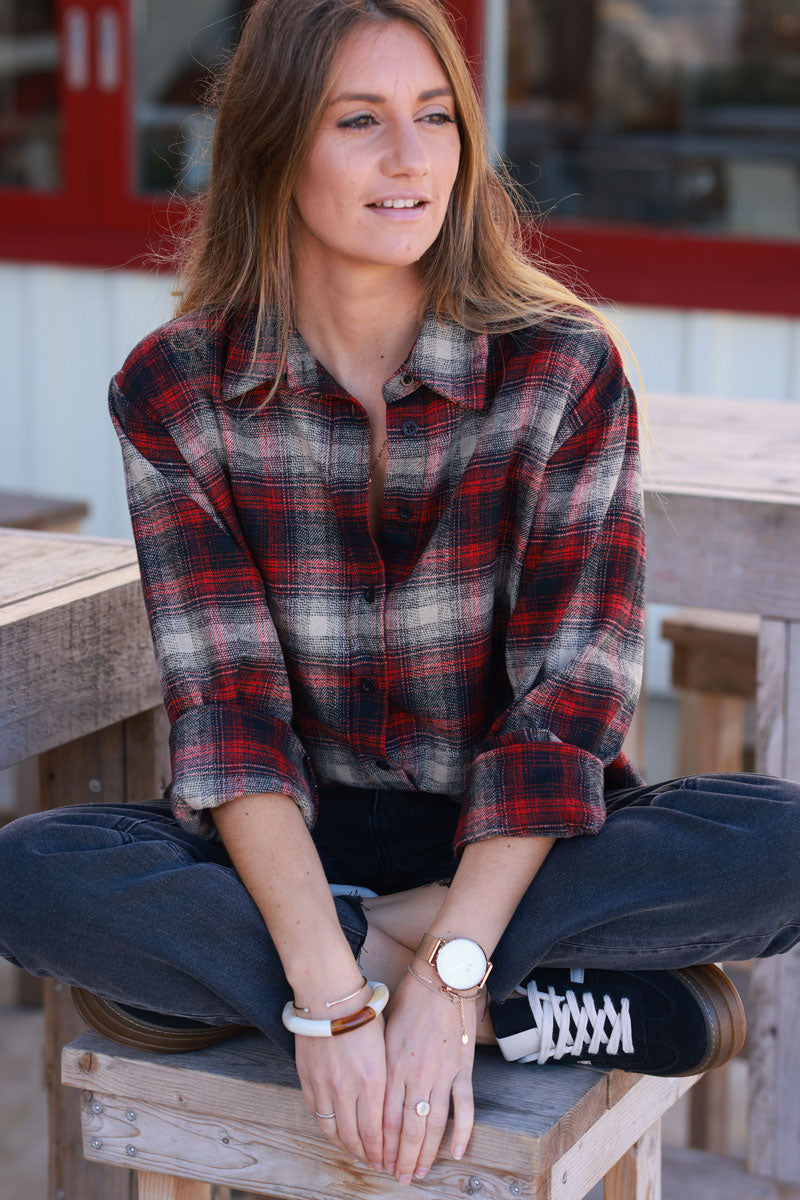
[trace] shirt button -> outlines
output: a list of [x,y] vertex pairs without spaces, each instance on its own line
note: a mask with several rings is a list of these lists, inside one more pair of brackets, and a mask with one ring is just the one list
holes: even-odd
[[391,765],[386,759],[382,758],[376,758],[374,761],[376,767],[383,769],[391,769]]
[[366,694],[370,694],[374,692],[375,688],[374,682],[370,679],[363,678],[360,682],[359,686],[361,691]]
[[398,507],[397,512],[399,517],[404,520],[410,519],[412,515],[412,510],[410,506],[403,504]]
[[374,602],[376,594],[374,586],[369,586],[364,588],[362,593],[365,600],[370,603]]
[[414,436],[418,430],[418,426],[416,422],[409,420],[404,423],[402,427],[403,434],[408,437]]
[[405,386],[409,386],[415,382],[414,376],[408,373],[404,373],[401,377],[401,383]]

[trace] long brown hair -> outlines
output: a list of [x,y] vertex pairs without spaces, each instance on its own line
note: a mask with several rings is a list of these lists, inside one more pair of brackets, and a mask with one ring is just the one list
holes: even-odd
[[460,164],[442,229],[419,263],[425,306],[471,330],[500,333],[555,319],[580,324],[602,324],[617,345],[628,342],[599,309],[551,276],[527,248],[515,200],[519,192],[504,165],[491,159],[485,120],[462,48],[438,0],[256,0],[247,17],[236,49],[212,83],[206,103],[216,110],[209,186],[187,209],[187,221],[168,260],[178,273],[176,317],[203,308],[223,323],[241,304],[257,306],[255,355],[266,314],[276,313],[281,354],[274,387],[278,387],[294,318],[291,201],[297,177],[315,136],[327,99],[331,68],[342,41],[360,22],[401,20],[420,31],[430,42],[453,89],[461,140]]

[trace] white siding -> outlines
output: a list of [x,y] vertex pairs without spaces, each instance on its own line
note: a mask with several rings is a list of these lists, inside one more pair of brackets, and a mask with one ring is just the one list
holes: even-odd
[[172,278],[136,271],[87,270],[53,266],[1,263],[0,268],[0,489],[31,491],[87,500],[91,510],[82,530],[94,536],[131,537],[122,477],[119,445],[107,411],[108,382],[136,341],[170,316]]

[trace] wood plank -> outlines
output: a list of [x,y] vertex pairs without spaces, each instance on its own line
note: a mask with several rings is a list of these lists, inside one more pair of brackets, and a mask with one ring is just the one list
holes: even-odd
[[755,656],[755,643],[759,634],[760,619],[756,614],[732,613],[709,609],[686,608],[674,612],[662,622],[662,635],[694,647],[709,645],[716,649],[750,658]]
[[212,1200],[212,1189],[210,1185],[190,1180],[144,1172],[139,1175],[139,1187],[138,1200]]
[[51,532],[77,532],[81,521],[89,512],[89,506],[86,502],[71,498],[62,498],[36,493],[11,492],[0,490],[0,526]]
[[130,718],[122,723],[125,770],[125,799],[127,803],[149,803],[162,796],[171,778],[171,767],[169,745],[170,724],[165,707],[162,702],[157,707]]
[[133,541],[127,540],[9,529],[4,527],[0,531],[0,609],[18,604],[33,597],[41,597],[42,606],[47,603],[46,597],[63,587],[102,576],[108,573],[138,563]]
[[[377,1198],[407,1196],[409,1191],[385,1173],[354,1166],[308,1123],[304,1130],[284,1128],[272,1112],[255,1120],[231,1119],[217,1111],[197,1114],[186,1109],[131,1098],[121,1099],[93,1090],[94,1103],[99,1103],[103,1111],[95,1114],[88,1105],[83,1108],[84,1154],[94,1162],[126,1164],[131,1162],[130,1146],[140,1167],[165,1179],[174,1171],[182,1178],[210,1182],[293,1200],[315,1197],[348,1200],[354,1195]],[[428,1178],[437,1197],[462,1198],[470,1168],[446,1159],[435,1165]],[[489,1195],[491,1178],[496,1189],[507,1175],[499,1163],[490,1176],[484,1169],[480,1175]],[[127,1112],[135,1112],[135,1120],[128,1119]]]
[[788,621],[767,620],[762,622],[758,646],[757,694],[756,713],[756,769],[760,772],[783,777],[786,765],[786,667],[788,659],[789,633]]
[[735,772],[743,770],[743,749],[745,729],[745,703],[740,697],[704,692],[682,691],[680,697],[679,724],[679,751],[678,774],[686,775],[702,772],[731,771]]
[[788,778],[800,781],[800,739],[797,735],[800,725],[800,621],[789,621],[787,632],[786,693],[786,729],[793,732],[786,738],[786,745],[784,774]]
[[51,535],[0,530],[0,696],[0,769],[162,704],[163,703],[133,544],[102,539],[58,538]]
[[606,1112],[551,1168],[549,1200],[581,1200],[592,1187],[609,1172],[634,1143],[696,1082],[697,1076],[677,1078],[662,1078],[644,1075],[613,1109]]
[[[266,1111],[285,1137],[316,1138],[317,1154],[329,1146],[306,1113],[293,1063],[271,1047],[265,1037],[254,1032],[189,1055],[153,1055],[113,1044],[92,1033],[65,1048],[62,1060],[62,1080],[69,1085],[195,1114],[224,1113],[226,1121],[258,1125]],[[478,1047],[474,1077],[476,1128],[463,1166],[478,1174],[495,1172],[501,1162],[505,1170],[522,1178],[541,1172],[589,1129],[608,1107],[611,1097],[623,1097],[640,1080],[638,1076],[558,1064],[537,1065],[506,1063],[494,1049]]]
[[647,600],[651,602],[759,614],[763,617],[800,620],[800,504],[787,505],[732,497],[662,493],[660,497],[651,490],[646,496],[648,559]]
[[751,981],[751,1009],[753,1016],[750,1023],[748,1164],[752,1173],[795,1185],[800,1184],[800,1090],[797,1085],[800,1072],[800,946],[787,953],[755,961]]
[[726,1154],[729,1148],[728,1137],[730,1118],[730,1100],[731,1078],[726,1066],[705,1072],[690,1094],[689,1144],[693,1147],[710,1151],[719,1154]]
[[[787,953],[755,961],[752,969],[749,1032],[750,1044],[748,1162],[751,1172],[795,1185],[800,1183],[800,1089],[796,1086],[800,1073],[800,946]],[[765,622],[759,640],[759,673],[757,743],[757,769],[772,774],[794,778],[800,777],[800,751],[796,731],[800,708],[800,626],[795,622]]]
[[[68,985],[48,979],[45,986],[45,1055],[50,1137],[49,1152],[50,1196],[61,1193],[66,1197],[79,1197],[83,1200],[136,1200],[135,1181],[132,1171],[91,1164],[81,1155],[80,1106],[75,1096],[60,1084],[60,1062],[63,1045],[87,1030],[71,1002]],[[39,758],[41,807],[46,808],[91,802],[98,799],[121,802],[124,798],[124,730],[118,725],[54,750]],[[99,792],[91,789],[92,780],[101,786]]]
[[661,1121],[659,1118],[606,1175],[604,1181],[603,1200],[661,1200]]
[[800,408],[783,403],[732,401],[725,397],[665,394],[648,395],[648,422],[654,445],[651,463],[654,484],[663,491],[688,490],[699,493],[749,495],[753,498],[766,498],[789,504],[800,504]]

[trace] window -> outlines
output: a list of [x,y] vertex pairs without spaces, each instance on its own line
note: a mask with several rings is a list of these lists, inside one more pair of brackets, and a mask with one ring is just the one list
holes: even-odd
[[[535,209],[548,215],[545,226],[553,238],[582,250],[597,264],[599,230],[621,254],[634,255],[648,229],[658,232],[663,248],[678,254],[688,282],[696,272],[679,247],[691,250],[703,236],[704,271],[712,260],[723,266],[723,253],[714,254],[710,239],[730,258],[755,262],[756,242],[762,242],[763,265],[774,260],[774,243],[790,243],[796,271],[800,238],[800,0],[569,0],[508,0],[507,100],[504,150]],[[669,263],[657,264],[669,274]]]
[[511,0],[506,152],[515,164],[517,175],[542,207],[553,207],[553,216],[654,225],[663,228],[794,240],[800,238],[800,0],[570,0]]

